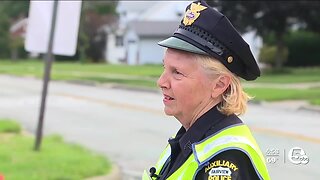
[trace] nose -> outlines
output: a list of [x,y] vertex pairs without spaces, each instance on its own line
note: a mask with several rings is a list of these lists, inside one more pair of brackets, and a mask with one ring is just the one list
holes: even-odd
[[165,71],[161,74],[161,75],[157,81],[157,83],[158,87],[162,89],[166,89],[170,88],[170,84],[169,82],[166,74]]

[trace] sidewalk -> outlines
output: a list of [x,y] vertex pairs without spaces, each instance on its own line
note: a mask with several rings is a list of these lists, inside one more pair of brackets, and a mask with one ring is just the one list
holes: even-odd
[[[244,88],[266,88],[287,89],[305,89],[316,88],[320,88],[320,82],[316,82],[298,83],[289,83],[285,84],[277,83],[257,83],[253,82],[247,83],[248,82],[243,82],[242,84]],[[281,100],[283,101],[266,102],[262,101],[264,102],[259,101],[254,103],[262,104],[261,103],[265,104],[269,104],[269,105],[278,107],[280,108],[298,110],[305,110],[309,111],[320,112],[320,106],[312,105],[307,101],[305,100]]]
[[288,109],[298,111],[304,110],[306,111],[319,112],[320,114],[320,106],[310,105],[307,101],[303,100],[285,100],[283,101],[268,102],[264,101],[252,102],[253,103],[259,104],[263,104],[267,106],[270,106],[279,108],[284,109]]
[[[280,101],[276,101],[272,102],[262,101],[248,102],[251,103],[255,103],[259,104],[263,103],[266,104],[270,104],[271,106],[275,106],[289,109],[300,110],[306,110],[311,111],[320,112],[320,106],[312,105],[307,101],[305,100],[284,100]],[[252,88],[256,88],[260,87],[265,88],[270,88],[289,89],[303,89],[316,88],[320,88],[320,82],[310,83],[296,83],[288,84],[266,83],[256,83],[250,82],[252,83],[243,83],[244,88],[245,87]],[[136,87],[118,84],[114,84],[109,83],[105,84],[99,84],[95,85],[97,86],[116,89],[122,89],[134,91],[140,91],[156,93],[161,93],[159,89],[155,89],[142,87]]]

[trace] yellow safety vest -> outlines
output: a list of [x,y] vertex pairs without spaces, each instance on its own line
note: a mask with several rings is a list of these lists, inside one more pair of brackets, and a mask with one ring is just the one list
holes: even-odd
[[[167,180],[189,180],[194,179],[197,173],[203,165],[211,159],[218,154],[227,150],[239,150],[243,152],[248,156],[252,163],[258,176],[263,180],[270,180],[270,179],[263,155],[260,149],[251,133],[249,129],[246,125],[242,125],[237,125],[231,126],[219,132],[218,133],[199,142],[192,144],[192,149],[193,153],[189,157],[173,174],[168,177],[167,176]],[[167,160],[171,154],[171,149],[169,143],[162,153],[155,167],[156,169],[156,174],[158,175]],[[145,170],[141,180],[155,180],[155,178],[151,178],[148,172]]]

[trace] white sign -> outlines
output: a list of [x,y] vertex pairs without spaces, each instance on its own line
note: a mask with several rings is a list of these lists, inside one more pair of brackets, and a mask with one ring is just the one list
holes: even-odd
[[[82,0],[74,1],[61,1],[59,0],[57,10],[56,23],[54,33],[53,48],[52,53],[58,55],[64,55],[71,56],[75,54],[78,36],[79,23],[81,10]],[[28,24],[26,34],[25,49],[30,52],[41,53],[47,53],[49,41],[49,37],[51,28],[51,24],[53,12],[54,1],[30,1],[30,7],[29,11]]]

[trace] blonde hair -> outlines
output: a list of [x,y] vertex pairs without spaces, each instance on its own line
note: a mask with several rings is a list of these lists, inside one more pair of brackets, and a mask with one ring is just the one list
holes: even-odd
[[218,110],[224,114],[229,115],[233,114],[240,115],[244,114],[246,112],[247,106],[247,102],[253,97],[251,97],[245,92],[244,91],[241,85],[240,78],[236,75],[229,71],[222,63],[215,59],[215,58],[203,55],[195,55],[195,57],[199,62],[209,76],[210,78],[214,78],[218,75],[228,75],[231,77],[231,81],[229,86],[224,92],[221,96],[222,97],[222,101],[218,107]]

